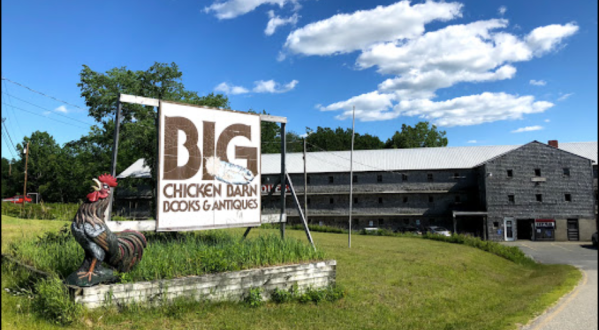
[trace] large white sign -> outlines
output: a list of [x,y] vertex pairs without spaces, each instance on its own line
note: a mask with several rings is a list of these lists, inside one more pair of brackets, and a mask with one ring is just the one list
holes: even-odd
[[261,166],[260,115],[224,110],[211,109],[169,102],[160,101],[159,114],[159,167],[157,213],[157,231],[178,231],[235,227],[260,226],[261,211],[260,170]]

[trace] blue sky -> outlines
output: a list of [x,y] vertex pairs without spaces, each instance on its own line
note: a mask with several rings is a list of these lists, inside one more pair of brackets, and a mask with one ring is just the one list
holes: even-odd
[[[554,139],[564,142],[597,141],[597,1],[428,1],[268,0],[103,2],[43,1],[2,1],[2,76],[68,103],[63,103],[35,93],[6,80],[2,82],[2,115],[14,145],[35,130],[48,131],[61,144],[84,136],[93,122],[88,116],[77,85],[83,64],[99,72],[123,66],[133,70],[145,70],[156,61],[179,64],[186,88],[200,93],[223,92],[228,93],[232,110],[265,110],[274,115],[289,117],[288,129],[303,135],[306,127],[351,127],[351,108],[356,107],[356,132],[377,135],[384,141],[404,124],[413,125],[419,121],[428,120],[447,132],[450,146],[517,144]],[[11,158],[7,136],[3,134],[2,155]]]

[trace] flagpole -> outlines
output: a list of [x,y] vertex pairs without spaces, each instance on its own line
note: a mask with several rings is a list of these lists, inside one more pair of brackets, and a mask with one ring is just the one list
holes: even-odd
[[351,232],[352,228],[351,224],[352,214],[353,192],[353,156],[354,142],[355,120],[355,106],[353,106],[352,117],[352,137],[351,141],[350,164],[350,184],[349,207],[349,219],[348,242],[348,248],[351,248]]

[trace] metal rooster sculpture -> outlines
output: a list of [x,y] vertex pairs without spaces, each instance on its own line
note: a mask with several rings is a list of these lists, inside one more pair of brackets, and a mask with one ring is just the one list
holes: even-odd
[[110,203],[110,187],[117,187],[117,180],[109,174],[104,174],[95,179],[96,186],[92,186],[95,191],[87,195],[87,199],[80,207],[71,226],[71,230],[77,242],[81,245],[85,252],[85,256],[82,264],[79,269],[67,277],[66,283],[79,286],[90,286],[104,282],[114,281],[115,279],[112,269],[103,268],[102,261],[120,272],[128,272],[142,259],[144,248],[148,245],[145,236],[139,232],[131,230],[126,230],[117,234],[112,233],[103,220],[106,209]]

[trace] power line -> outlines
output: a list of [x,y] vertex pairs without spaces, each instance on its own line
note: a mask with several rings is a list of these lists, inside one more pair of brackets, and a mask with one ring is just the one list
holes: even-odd
[[[26,136],[25,135],[23,131],[21,128],[16,115],[14,111],[14,109],[10,108],[14,121],[16,124],[18,129],[22,136]],[[7,81],[3,81],[3,84],[6,91],[8,93],[8,88],[6,82]],[[12,101],[10,97],[8,99],[11,106],[12,108]],[[7,95],[11,96],[10,95],[10,94]]]
[[[7,93],[2,93],[8,95],[18,100],[44,110],[48,111],[52,111],[52,110],[45,108],[27,101],[14,96]],[[55,114],[64,117],[68,119],[82,123],[88,125],[94,125],[94,123],[85,122],[71,117],[60,113],[52,112]]]
[[6,131],[6,135],[8,136],[9,140],[15,151],[18,151],[14,144],[7,127],[6,128],[5,119],[4,121],[3,119],[2,124]]
[[[3,139],[8,148],[8,149],[11,154],[13,158],[16,158],[10,145],[9,144],[8,139],[5,138]],[[2,130],[2,132],[3,138],[7,133],[8,131]],[[4,125],[6,118],[2,118],[2,124]],[[14,146],[13,147],[14,149]]]
[[4,77],[1,79],[12,83],[19,86],[27,89],[33,92],[38,94],[52,99],[62,103],[67,104],[79,109],[87,111],[88,110],[81,107],[65,101],[46,94],[33,89],[29,87],[16,82]]
[[[88,127],[84,127],[80,125],[75,124],[62,121],[49,117],[45,116],[41,114],[37,113],[31,111],[16,107],[12,107],[15,109],[30,113],[31,114],[46,118],[47,119],[48,119],[62,123],[67,125],[74,126],[86,129],[90,128]],[[7,104],[3,102],[2,102],[2,104]]]

